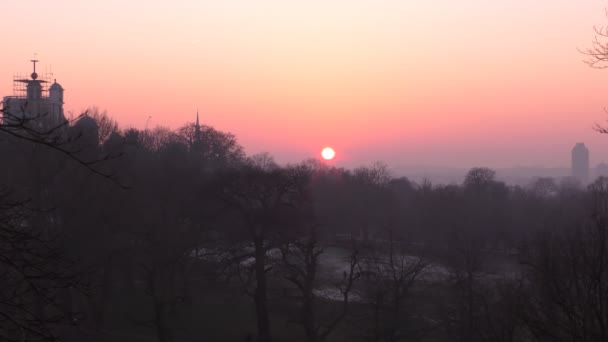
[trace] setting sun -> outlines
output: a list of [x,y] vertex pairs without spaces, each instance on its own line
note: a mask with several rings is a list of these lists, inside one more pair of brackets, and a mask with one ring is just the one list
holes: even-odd
[[321,154],[324,160],[332,160],[335,156],[335,151],[330,147],[326,147],[322,150]]

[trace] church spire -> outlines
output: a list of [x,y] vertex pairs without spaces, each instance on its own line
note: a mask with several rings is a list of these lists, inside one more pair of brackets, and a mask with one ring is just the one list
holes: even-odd
[[194,136],[195,143],[200,143],[201,139],[201,133],[199,119],[199,112],[197,108],[197,111]]

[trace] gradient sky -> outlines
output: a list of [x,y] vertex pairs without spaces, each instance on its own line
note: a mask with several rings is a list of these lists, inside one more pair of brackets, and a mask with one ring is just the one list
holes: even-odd
[[104,109],[124,127],[143,128],[151,115],[150,126],[160,125],[175,128],[193,120],[198,107],[202,122],[235,134],[248,153],[268,151],[283,163],[317,156],[324,144],[336,148],[339,165],[353,166],[381,159],[393,165],[433,165],[459,167],[482,166],[569,166],[570,151],[575,142],[585,142],[590,149],[592,164],[608,160],[608,136],[592,131],[593,124],[608,119],[602,108],[608,105],[608,70],[593,70],[586,66],[577,48],[588,47],[593,37],[593,25],[608,24],[604,11],[607,0],[402,0],[398,1],[362,0],[227,0],[217,1],[187,0],[157,1],[7,0],[2,4],[0,72],[0,95],[11,95],[13,73],[31,73],[30,59],[36,51],[41,71],[48,66],[65,89],[65,110],[77,113],[91,105]]

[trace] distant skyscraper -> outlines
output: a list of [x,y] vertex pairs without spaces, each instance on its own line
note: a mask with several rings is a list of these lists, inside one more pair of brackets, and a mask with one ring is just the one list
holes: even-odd
[[583,185],[588,183],[589,177],[589,152],[584,143],[577,143],[572,150],[572,176],[580,181]]

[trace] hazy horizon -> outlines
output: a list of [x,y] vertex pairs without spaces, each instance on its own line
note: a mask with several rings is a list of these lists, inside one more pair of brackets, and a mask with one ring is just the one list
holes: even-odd
[[445,0],[421,2],[315,1],[303,3],[227,1],[131,2],[108,1],[98,4],[67,0],[45,3],[29,0],[5,4],[6,17],[0,23],[0,30],[12,33],[4,37],[3,62],[0,66],[0,96],[12,95],[12,75],[31,72],[30,60],[36,51],[40,71],[50,66],[55,78],[65,89],[65,111],[77,113],[90,106],[98,106],[125,127],[144,128],[150,115],[149,127],[164,126],[175,128],[194,120],[198,108],[203,123],[235,134],[248,153],[268,151],[282,164],[317,156],[323,146],[333,146],[337,153],[335,165],[350,167],[381,160],[391,165],[411,165],[462,168],[481,166],[500,168],[519,166],[569,167],[572,146],[583,141],[590,149],[591,167],[608,159],[603,152],[608,146],[608,137],[591,130],[593,125],[608,118],[603,109],[608,103],[602,92],[608,80],[608,72],[589,68],[577,48],[589,47],[594,36],[593,27],[608,24],[604,14],[605,1],[468,1],[455,3]]
[[493,341],[608,341],[608,95],[608,0],[382,0],[214,0],[104,0],[6,0],[2,9],[3,50],[0,80],[0,154],[4,161],[0,176],[0,341],[133,342],[238,341],[242,342]]

